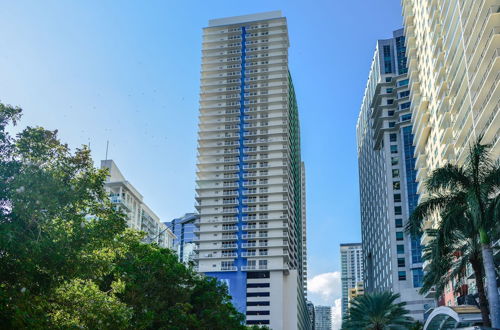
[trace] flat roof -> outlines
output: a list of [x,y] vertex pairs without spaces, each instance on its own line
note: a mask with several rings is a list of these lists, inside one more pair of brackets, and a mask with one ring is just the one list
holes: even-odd
[[224,18],[213,19],[209,20],[209,27],[219,26],[226,25],[257,21],[270,19],[281,18],[282,14],[280,10],[276,11],[272,11],[253,14],[244,15],[228,17]]

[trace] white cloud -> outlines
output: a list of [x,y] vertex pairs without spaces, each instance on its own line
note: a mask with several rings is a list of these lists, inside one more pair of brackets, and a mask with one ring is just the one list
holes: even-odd
[[335,299],[335,303],[333,307],[332,305],[332,330],[339,330],[341,326],[342,322],[341,313],[341,299],[339,298],[337,299]]
[[308,280],[308,298],[316,305],[322,305],[333,306],[336,301],[335,300],[341,297],[341,275],[339,271],[333,272],[325,273],[317,275],[312,278]]

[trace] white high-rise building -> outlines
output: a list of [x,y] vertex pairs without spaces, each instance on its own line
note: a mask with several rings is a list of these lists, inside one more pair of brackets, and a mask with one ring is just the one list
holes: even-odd
[[105,189],[109,195],[112,203],[120,210],[126,214],[127,218],[127,225],[131,228],[145,232],[147,236],[143,239],[145,243],[156,243],[161,247],[173,249],[173,243],[175,236],[171,230],[166,225],[160,221],[160,219],[143,201],[143,197],[129,181],[127,181],[113,160],[103,160],[101,163],[101,169],[108,169],[109,173],[105,183]]
[[344,315],[347,310],[349,301],[349,290],[357,287],[359,282],[363,283],[363,252],[361,243],[346,243],[344,244],[340,244],[341,264],[341,273],[342,295],[342,315]]
[[406,307],[414,319],[423,320],[425,311],[434,304],[432,300],[418,294],[423,278],[420,237],[413,237],[404,232],[404,227],[418,200],[413,139],[410,108],[411,104],[407,73],[403,29],[393,32],[393,38],[385,40],[378,40],[357,124],[357,134],[361,214],[362,245],[364,257],[364,284],[367,292],[380,291],[390,291],[401,294],[401,300],[407,303]]
[[303,184],[300,150],[300,138],[297,103],[291,77],[288,68],[288,38],[286,18],[279,11],[210,20],[203,33],[197,176],[197,209],[201,218],[196,222],[198,271],[226,282],[236,308],[246,315],[246,323],[268,325],[273,329],[306,329],[308,317],[304,294],[304,243],[302,214],[306,211],[302,198]]

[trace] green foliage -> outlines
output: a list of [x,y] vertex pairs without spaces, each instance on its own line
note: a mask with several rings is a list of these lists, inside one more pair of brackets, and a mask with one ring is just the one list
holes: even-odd
[[[429,268],[424,277],[424,284],[420,292],[424,293],[435,287],[437,295],[441,294],[445,286],[450,280],[462,277],[466,270],[467,263],[471,265],[475,275],[484,325],[490,325],[487,307],[488,303],[485,292],[483,276],[488,275],[487,266],[483,271],[484,255],[491,257],[491,251],[490,242],[499,239],[500,199],[498,192],[500,188],[500,165],[498,161],[494,162],[489,157],[489,146],[481,144],[481,137],[470,147],[469,156],[463,166],[448,164],[433,171],[425,183],[430,196],[417,206],[409,219],[407,230],[415,235],[424,232],[431,237],[431,241],[424,249],[424,259],[429,261]],[[441,219],[436,229],[424,229],[425,221],[437,216]],[[490,290],[490,299],[498,301],[498,294],[494,297],[496,290]],[[490,270],[489,274],[494,274],[494,270]]]
[[58,140],[57,131],[49,131],[39,127],[28,127],[13,137],[8,134],[6,125],[18,123],[21,113],[20,109],[0,104],[0,329],[72,329],[246,329],[242,324],[244,317],[232,305],[225,286],[213,279],[196,274],[192,269],[180,264],[172,251],[153,245],[141,243],[143,233],[127,229],[124,215],[113,208],[103,187],[107,172],[95,169],[88,149],[84,147],[73,152]]
[[401,296],[398,294],[394,294],[390,292],[383,292],[379,293],[370,293],[354,298],[348,311],[348,315],[343,319],[342,330],[363,330],[408,329],[414,321],[407,316],[409,312],[404,307],[406,303],[398,303],[394,302]]

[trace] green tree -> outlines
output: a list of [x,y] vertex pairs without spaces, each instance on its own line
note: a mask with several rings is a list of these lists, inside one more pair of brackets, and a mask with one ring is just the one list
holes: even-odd
[[380,293],[367,293],[353,299],[347,315],[343,321],[342,330],[374,330],[397,329],[408,329],[414,321],[407,316],[409,312],[404,307],[407,303],[395,303],[400,296],[399,294],[394,294],[390,292],[382,292]]
[[[492,327],[500,327],[500,309],[499,298],[496,281],[496,274],[491,243],[493,239],[498,239],[498,229],[500,209],[500,162],[491,160],[489,153],[490,146],[481,144],[481,137],[470,148],[468,158],[463,166],[448,164],[441,168],[435,169],[425,183],[426,188],[430,196],[417,206],[410,217],[407,228],[412,234],[418,234],[424,231],[424,221],[440,214],[441,218],[437,237],[441,237],[442,247],[446,244],[446,240],[457,239],[456,246],[451,246],[449,253],[455,253],[454,248],[465,252],[470,257],[477,259],[474,251],[480,247],[481,253],[480,261],[483,265],[487,286],[487,293]],[[476,278],[480,277],[481,271],[473,259],[468,258],[476,273]],[[440,267],[446,268],[441,260],[432,258],[432,263],[436,260]],[[437,282],[441,276],[438,272],[436,276]],[[467,262],[466,258],[462,258],[463,263]],[[435,253],[435,257],[439,258],[439,253]],[[453,271],[451,266],[447,271]],[[457,241],[461,235],[461,242]],[[484,307],[484,302],[480,304]]]
[[13,137],[7,132],[7,126],[19,122],[21,109],[0,104],[0,329],[66,329],[70,328],[103,329],[247,329],[242,323],[245,317],[232,306],[226,287],[214,279],[199,275],[179,262],[173,252],[155,245],[141,243],[144,233],[127,229],[124,215],[113,208],[104,189],[107,172],[95,169],[88,149],[84,146],[72,153],[67,145],[60,142],[55,131],[49,131],[39,127],[28,127]]

